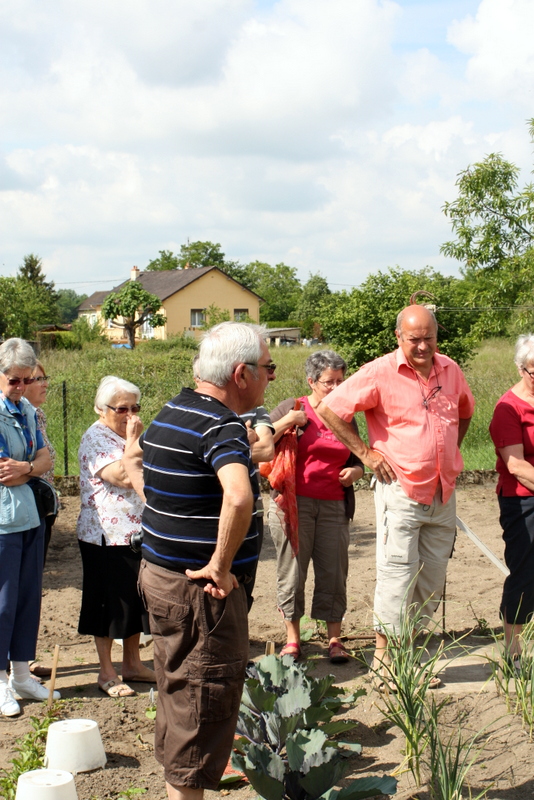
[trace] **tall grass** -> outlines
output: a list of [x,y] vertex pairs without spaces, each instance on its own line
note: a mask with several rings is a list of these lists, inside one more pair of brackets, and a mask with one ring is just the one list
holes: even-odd
[[[45,409],[48,419],[48,432],[58,454],[56,473],[63,474],[63,436],[62,381],[66,381],[68,409],[68,450],[70,474],[78,474],[77,451],[82,434],[97,417],[92,407],[97,386],[104,374],[115,374],[137,384],[142,392],[142,410],[140,415],[146,425],[152,420],[166,401],[178,393],[183,386],[194,386],[191,365],[194,343],[177,339],[166,342],[142,342],[134,351],[114,350],[108,345],[88,345],[81,351],[53,351],[43,355],[46,370],[52,377]],[[484,343],[466,371],[466,375],[477,401],[474,417],[462,448],[466,469],[489,469],[495,466],[495,453],[487,430],[496,400],[518,379],[513,360],[513,343],[502,340],[492,340]],[[309,388],[305,377],[304,364],[312,349],[303,347],[271,347],[271,356],[278,366],[275,381],[270,384],[266,392],[265,404],[269,410],[286,398],[309,394]],[[364,414],[357,414],[361,437],[367,438]]]
[[475,413],[462,446],[462,451],[466,470],[494,468],[496,459],[494,447],[488,432],[488,428],[496,402],[507,390],[520,379],[513,360],[514,352],[514,342],[502,339],[495,339],[484,342],[465,371],[466,376],[476,401]]

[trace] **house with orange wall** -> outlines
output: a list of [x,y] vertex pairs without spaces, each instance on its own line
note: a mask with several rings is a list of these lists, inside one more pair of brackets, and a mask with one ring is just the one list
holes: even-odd
[[[228,312],[229,318],[237,321],[250,318],[259,322],[259,309],[262,298],[216,267],[208,267],[142,272],[135,266],[131,271],[130,280],[139,281],[146,290],[161,299],[161,311],[166,317],[166,324],[156,329],[146,324],[136,331],[136,339],[151,338],[167,339],[171,335],[183,334],[199,338],[205,319],[206,309],[213,306]],[[122,328],[113,326],[101,316],[102,304],[110,292],[106,291],[97,291],[81,303],[78,309],[78,317],[85,317],[92,326],[98,321],[103,323],[106,335],[114,342],[125,342],[126,337]],[[118,292],[127,284],[126,280],[111,291]]]

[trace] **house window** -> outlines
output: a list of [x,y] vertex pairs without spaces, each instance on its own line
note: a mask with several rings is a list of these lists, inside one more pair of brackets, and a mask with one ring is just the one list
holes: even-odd
[[191,309],[191,327],[196,328],[202,327],[205,322],[205,309]]
[[150,320],[146,320],[142,325],[140,330],[141,334],[141,338],[145,339],[149,339],[154,337],[154,329],[151,324]]
[[241,322],[245,322],[248,317],[249,313],[248,309],[234,309],[234,321]]

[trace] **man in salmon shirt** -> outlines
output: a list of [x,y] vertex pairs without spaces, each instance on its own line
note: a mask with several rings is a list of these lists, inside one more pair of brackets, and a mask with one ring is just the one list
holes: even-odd
[[[454,542],[456,524],[455,479],[464,466],[459,447],[468,429],[474,408],[474,399],[460,367],[448,357],[437,352],[437,322],[434,313],[423,306],[411,305],[401,311],[397,318],[396,333],[399,349],[365,365],[324,399],[317,410],[330,429],[376,475],[375,500],[377,527],[377,577],[374,606],[374,624],[376,633],[375,670],[387,660],[387,633],[399,632],[401,616],[406,607],[424,608],[424,615],[432,616],[438,605],[444,588],[447,566]],[[356,411],[365,411],[369,438],[369,447],[357,435],[350,423]]]

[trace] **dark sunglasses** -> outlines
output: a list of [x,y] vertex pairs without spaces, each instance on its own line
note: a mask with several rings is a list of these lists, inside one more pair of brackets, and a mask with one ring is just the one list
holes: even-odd
[[125,406],[113,407],[106,404],[106,407],[112,410],[118,414],[123,415],[129,412],[134,413],[134,414],[139,412],[142,406],[138,405],[134,405],[130,407]]
[[270,375],[274,374],[275,370],[276,370],[277,366],[276,364],[272,362],[268,364],[260,364],[258,363],[242,362],[249,366],[257,367],[261,367],[265,368]]
[[14,386],[18,385],[23,384],[27,386],[33,384],[36,379],[34,378],[9,378],[6,376],[7,381],[10,386]]

